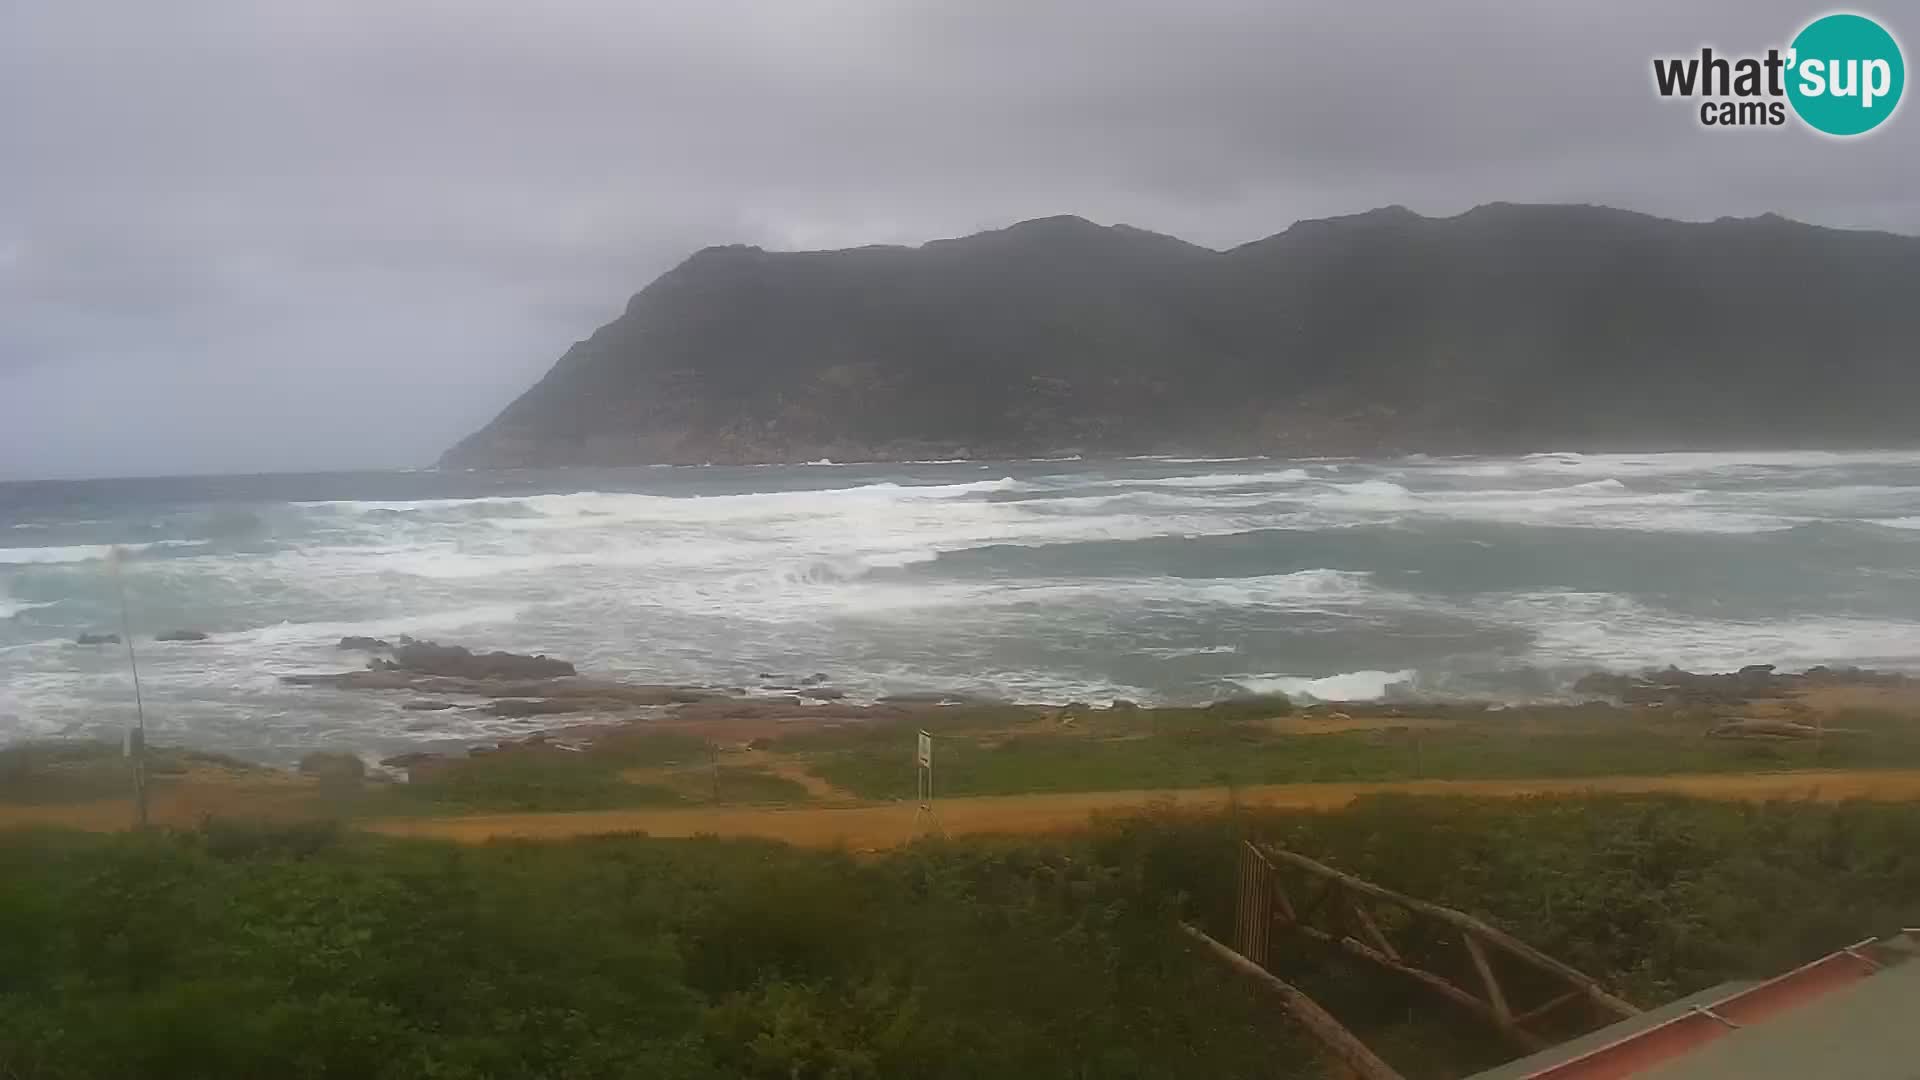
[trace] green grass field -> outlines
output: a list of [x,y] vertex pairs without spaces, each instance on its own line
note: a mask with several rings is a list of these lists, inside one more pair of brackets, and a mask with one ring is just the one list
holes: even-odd
[[[1405,728],[1319,734],[1276,734],[1246,721],[1222,719],[1202,710],[1139,712],[1077,735],[984,733],[952,724],[936,740],[937,787],[951,796],[1313,782],[1532,778],[1766,771],[1805,768],[1920,767],[1920,730],[1865,714],[1846,718],[1859,733],[1814,741],[1755,741],[1705,738],[1703,723],[1663,730],[1628,722],[1607,711],[1535,713],[1519,710],[1481,714],[1455,728]],[[868,798],[912,797],[911,731],[880,730],[816,740],[811,768],[827,781]]]

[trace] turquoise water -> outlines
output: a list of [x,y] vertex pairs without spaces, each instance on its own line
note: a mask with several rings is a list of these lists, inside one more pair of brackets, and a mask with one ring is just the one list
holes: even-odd
[[[855,697],[940,687],[1035,700],[1193,701],[1253,689],[1332,697],[1427,694],[1550,699],[1593,668],[1842,663],[1920,671],[1920,452],[1791,452],[1391,460],[1129,460],[265,476],[0,485],[0,739],[118,731],[133,715],[124,651],[74,646],[77,633],[118,629],[105,544],[130,546],[124,573],[154,736],[280,760],[321,745],[377,751],[496,737],[526,725],[460,713],[404,713],[404,697],[283,686],[278,675],[358,665],[332,647],[342,634],[412,634],[479,647],[551,652],[594,672],[634,679],[744,686],[819,671]],[[209,631],[205,644],[154,644],[151,634],[180,626]]]

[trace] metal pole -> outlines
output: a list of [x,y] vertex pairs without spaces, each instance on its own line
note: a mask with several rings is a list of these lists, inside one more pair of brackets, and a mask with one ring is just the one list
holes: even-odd
[[122,551],[117,545],[110,549],[109,562],[121,615],[122,638],[126,647],[132,679],[136,709],[136,726],[130,740],[137,827],[144,829],[148,826],[149,819],[145,769],[146,750],[143,695],[138,670],[128,606],[121,573]]

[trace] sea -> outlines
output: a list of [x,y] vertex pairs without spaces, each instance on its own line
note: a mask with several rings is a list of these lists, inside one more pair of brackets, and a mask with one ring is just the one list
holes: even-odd
[[[126,648],[76,645],[78,634],[119,632],[124,595],[150,738],[281,763],[317,747],[376,754],[496,740],[528,725],[467,710],[425,714],[401,708],[412,696],[286,685],[280,676],[360,667],[366,658],[336,647],[342,635],[401,636],[569,658],[585,673],[638,681],[759,689],[818,675],[856,701],[902,692],[951,691],[1029,702],[1193,703],[1257,691],[1330,701],[1406,697],[1514,702],[1565,699],[1578,676],[1595,670],[1840,665],[1920,672],[1920,452],[1546,453],[1516,457],[1362,459],[1177,458],[221,476],[0,484],[0,742],[75,736],[118,738],[136,714]],[[156,643],[156,632],[204,630],[203,643]]]

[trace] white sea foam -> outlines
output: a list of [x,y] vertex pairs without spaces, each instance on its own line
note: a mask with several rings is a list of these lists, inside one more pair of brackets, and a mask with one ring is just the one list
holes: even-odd
[[1657,476],[1700,474],[1703,478],[1743,472],[1774,473],[1790,470],[1826,469],[1884,465],[1920,465],[1920,451],[1749,451],[1677,452],[1648,454],[1544,452],[1513,459],[1432,459],[1410,463],[1428,472],[1461,476],[1500,477],[1536,475]]
[[1106,482],[1112,484],[1200,488],[1229,488],[1299,483],[1311,479],[1309,471],[1298,467],[1271,472],[1185,475],[1134,480],[1118,480]]
[[1413,490],[1401,483],[1379,479],[1327,485],[1325,491],[1309,498],[1309,507],[1333,515],[1311,523],[1329,525],[1393,521],[1423,518],[1666,532],[1745,533],[1791,527],[1809,518],[1756,502],[1712,495],[1704,491],[1639,491],[1617,478],[1610,477],[1563,486],[1531,488]]
[[408,514],[445,511],[474,512],[500,508],[559,518],[601,515],[698,520],[834,509],[841,504],[961,498],[978,493],[1021,490],[1028,485],[1009,476],[991,480],[944,484],[903,484],[889,481],[851,487],[731,494],[678,496],[638,493],[587,491],[578,493],[387,501],[340,500],[292,503],[296,507],[359,516],[380,513]]
[[1704,618],[1657,608],[1619,594],[1564,591],[1549,591],[1482,598],[1475,606],[1499,620],[1527,626],[1536,633],[1531,652],[1541,664],[1588,663],[1620,670],[1672,664],[1696,670],[1732,670],[1749,663],[1774,663],[1791,670],[1821,664],[1849,664],[1890,669],[1920,670],[1920,623],[1903,620],[1838,616],[1807,616],[1754,620]]
[[105,559],[111,550],[108,545],[67,545],[46,547],[17,547],[0,548],[0,564],[25,565],[75,563]]
[[1318,701],[1371,701],[1380,699],[1397,688],[1410,688],[1416,673],[1410,669],[1387,671],[1369,669],[1324,676],[1264,675],[1236,677],[1233,681],[1254,693],[1280,693],[1296,699]]
[[334,644],[339,638],[350,635],[389,636],[454,630],[478,626],[499,626],[512,623],[531,606],[526,604],[490,604],[411,615],[376,617],[360,620],[295,622],[287,621],[221,635],[220,642],[233,645]]
[[[0,564],[29,565],[63,564],[105,560],[114,549],[116,545],[66,545],[42,547],[0,547]],[[124,556],[136,556],[145,552],[165,549],[203,546],[211,542],[194,538],[193,540],[165,540],[117,545]]]
[[1196,656],[1236,654],[1239,650],[1233,645],[1214,645],[1195,647],[1147,647],[1134,650],[1136,654],[1165,659],[1175,659]]
[[[752,473],[762,490],[739,492],[746,472],[662,472],[656,489],[262,506],[259,537],[138,558],[128,581],[140,627],[201,626],[222,631],[204,645],[153,650],[151,691],[161,717],[205,743],[307,748],[326,740],[484,737],[494,720],[411,734],[396,702],[307,692],[277,684],[277,674],[351,665],[332,646],[340,635],[412,633],[479,647],[554,652],[595,673],[671,681],[751,681],[753,671],[826,670],[852,694],[946,686],[1041,700],[1188,696],[1230,663],[1250,686],[1339,699],[1381,693],[1442,635],[1459,634],[1460,655],[1420,666],[1418,689],[1443,686],[1450,664],[1601,666],[1853,663],[1920,670],[1920,620],[1899,609],[1920,571],[1904,548],[1920,531],[1920,455],[1548,455],[1525,458],[1023,467],[984,463],[833,486],[844,471],[789,467]],[[1645,598],[1544,589],[1539,574],[1557,561],[1526,557],[1527,527],[1610,530],[1607,551],[1639,542],[1619,531],[1729,533],[1782,529],[1812,521],[1865,552],[1858,583],[1822,601],[1775,589],[1727,597],[1725,610],[1760,610],[1752,622],[1716,616],[1716,596]],[[0,549],[3,578],[35,579],[35,600],[70,578],[61,639],[39,642],[34,619],[0,618],[0,681],[39,724],[75,730],[118,723],[127,696],[111,654],[72,647],[72,634],[103,617],[97,574],[54,569],[104,556],[104,545]],[[1433,524],[1501,525],[1500,531],[1446,529],[1447,540],[1516,550],[1516,592],[1484,566],[1463,582],[1424,560],[1418,577],[1381,563],[1378,577],[1335,567],[1239,577],[1234,572],[1299,565],[1287,545],[1327,551],[1325,530],[1393,526],[1391,544],[1367,532],[1355,552],[1377,561]],[[1163,537],[1219,537],[1283,529],[1222,546],[1221,577],[1185,577],[1199,548],[1124,543]],[[1807,547],[1788,538],[1727,549],[1761,574],[1793,574]],[[1116,657],[1133,656],[1166,685],[1125,688],[1109,677]],[[1034,548],[1094,542],[1094,550],[942,557],[983,547]],[[1537,542],[1579,545],[1581,537],[1561,530]]]
[[1204,464],[1229,463],[1264,460],[1271,460],[1265,456],[1211,457],[1187,457],[1171,455],[1134,455],[1123,459],[1133,461],[1149,461],[1179,464]]
[[0,620],[13,618],[18,615],[27,611],[54,606],[58,601],[32,602],[15,600],[0,596]]
[[1375,503],[1396,507],[1405,504],[1412,496],[1412,492],[1402,484],[1380,479],[1369,479],[1350,483],[1327,484],[1328,496],[1357,503]]

